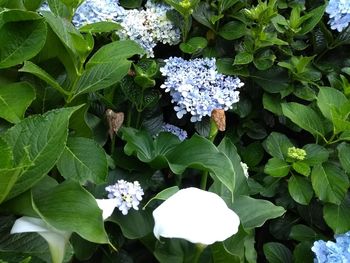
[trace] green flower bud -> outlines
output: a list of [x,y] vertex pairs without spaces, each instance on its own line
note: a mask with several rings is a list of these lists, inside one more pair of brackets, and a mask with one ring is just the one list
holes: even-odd
[[180,6],[186,9],[190,9],[191,8],[191,4],[190,0],[182,0],[179,4]]
[[298,148],[297,148],[293,146],[293,147],[288,148],[288,157],[292,158],[293,159],[301,161],[305,159],[306,155],[307,155],[305,150]]

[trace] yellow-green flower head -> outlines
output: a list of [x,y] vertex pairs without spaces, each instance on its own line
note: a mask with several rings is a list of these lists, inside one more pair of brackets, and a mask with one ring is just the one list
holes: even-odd
[[292,158],[293,159],[301,161],[305,159],[306,155],[307,155],[305,150],[298,148],[294,147],[290,147],[289,149],[288,147],[288,157]]
[[190,0],[182,0],[179,4],[180,6],[186,9],[190,9],[191,8],[191,4]]

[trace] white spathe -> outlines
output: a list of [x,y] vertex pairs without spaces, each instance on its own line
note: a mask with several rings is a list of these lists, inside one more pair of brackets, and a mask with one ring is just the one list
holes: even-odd
[[191,187],[179,191],[165,201],[153,211],[153,215],[155,223],[153,232],[158,240],[160,236],[168,238],[182,238],[194,243],[199,243],[209,245],[217,241],[222,241],[237,233],[240,222],[238,215],[228,207],[222,198],[216,194],[195,188]]
[[68,240],[71,234],[71,232],[64,231],[60,231],[51,227],[47,224],[41,219],[27,216],[23,216],[15,221],[10,233],[12,234],[30,232],[35,232],[42,236],[48,243],[53,263],[59,263],[63,262],[65,251],[65,247]]
[[98,207],[102,210],[102,214],[103,220],[105,220],[110,216],[111,216],[116,206],[116,199],[96,199],[96,201],[98,205]]

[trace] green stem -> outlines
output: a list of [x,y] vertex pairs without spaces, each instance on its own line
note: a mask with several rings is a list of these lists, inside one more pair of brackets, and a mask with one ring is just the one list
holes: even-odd
[[115,137],[116,137],[115,133],[114,133],[111,140],[111,155],[112,157],[115,151]]
[[208,175],[208,171],[204,171],[201,177],[200,187],[202,190],[206,190]]
[[201,255],[204,250],[206,247],[206,245],[200,244],[196,244],[196,249],[194,257],[192,262],[194,263],[198,263]]

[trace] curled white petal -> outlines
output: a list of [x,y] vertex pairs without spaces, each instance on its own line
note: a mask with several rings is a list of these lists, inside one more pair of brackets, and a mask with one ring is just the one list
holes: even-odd
[[112,215],[113,212],[117,204],[116,199],[112,198],[113,199],[96,199],[96,201],[98,205],[98,207],[102,210],[102,214],[103,220],[105,220]]
[[51,227],[45,223],[42,219],[31,217],[24,216],[16,220],[10,232],[12,234],[31,232],[36,232],[44,238],[47,242],[49,246],[52,259],[52,262],[57,263],[62,263],[65,253],[65,247],[72,232],[66,232],[57,230]]
[[240,222],[238,215],[228,207],[222,198],[216,194],[195,188],[187,188],[179,191],[169,198],[153,211],[153,215],[155,222],[153,233],[159,239],[160,236],[170,238],[182,238],[194,243],[199,243],[209,245],[217,241],[222,241],[237,233]]

